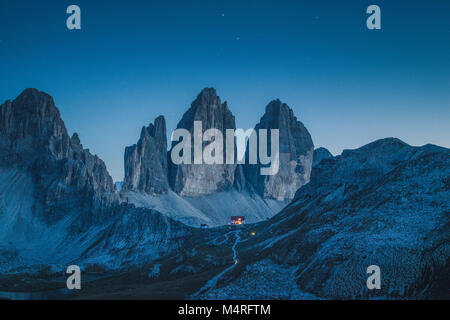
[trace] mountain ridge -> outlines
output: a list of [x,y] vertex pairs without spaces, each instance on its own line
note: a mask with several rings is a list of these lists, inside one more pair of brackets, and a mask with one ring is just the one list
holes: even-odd
[[[169,188],[164,182],[163,192],[145,190],[131,181],[146,181],[145,185],[165,181],[165,163],[162,170],[159,162],[165,162],[163,152],[165,144],[157,139],[145,138],[147,130],[143,128],[138,144],[125,149],[125,182],[121,194],[123,198],[139,207],[157,208],[162,212],[178,220],[193,226],[207,225],[212,226],[223,225],[229,223],[230,217],[240,215],[245,216],[246,221],[252,223],[264,220],[271,217],[287,204],[288,200],[293,197],[296,189],[308,181],[311,168],[313,144],[307,129],[294,115],[293,110],[279,100],[275,100],[266,105],[266,111],[261,119],[266,119],[262,126],[266,129],[280,129],[281,153],[281,166],[280,173],[275,174],[275,179],[260,177],[260,165],[234,164],[225,164],[227,139],[225,134],[223,144],[224,155],[223,164],[195,164],[192,159],[190,164],[175,165],[171,160],[171,154],[176,143],[172,141],[172,146],[167,155]],[[177,129],[186,129],[192,136],[194,132],[194,121],[201,121],[203,134],[208,129],[218,129],[223,134],[229,129],[236,130],[235,119],[226,101],[222,103],[214,88],[204,88],[178,122]],[[259,190],[259,179],[266,181],[267,188],[272,190],[266,192]],[[212,202],[224,203],[225,207],[219,206],[210,206]],[[194,143],[191,141],[191,158],[194,153]],[[236,144],[234,144],[234,159],[236,160]],[[150,151],[146,153],[140,150],[144,147]],[[164,123],[164,116],[159,116],[160,121]],[[162,137],[166,136],[166,132],[158,134]],[[254,128],[259,131],[260,123]],[[285,170],[283,166],[288,166],[290,170]],[[142,164],[147,164],[144,170]],[[154,172],[148,172],[152,167]],[[204,141],[201,146],[206,147]],[[249,151],[247,147],[246,158]]]
[[[396,138],[380,139],[356,149],[343,151],[341,155],[325,158],[312,167],[310,182],[297,190],[293,199],[281,212],[267,220],[237,228],[226,226],[208,229],[192,228],[153,209],[140,208],[122,201],[103,162],[83,147],[77,134],[69,137],[58,110],[48,95],[27,89],[15,102],[8,101],[0,106],[0,268],[0,291],[42,290],[65,286],[65,281],[54,281],[69,264],[79,264],[88,275],[96,275],[95,280],[85,282],[81,296],[118,297],[125,280],[128,289],[124,296],[148,297],[149,289],[164,283],[183,283],[174,289],[167,287],[167,297],[238,299],[365,299],[374,298],[403,299],[428,299],[447,298],[450,266],[450,149],[429,144],[421,147],[413,147]],[[382,290],[368,292],[366,266],[379,265],[382,272]]]
[[[270,285],[299,291],[297,298],[304,298],[304,292],[320,298],[331,299],[405,298],[434,299],[448,296],[450,257],[450,199],[450,190],[448,180],[450,173],[450,149],[431,145],[412,147],[398,139],[387,138],[374,141],[360,148],[347,151],[333,159],[326,159],[313,169],[310,183],[299,189],[293,201],[281,212],[269,220],[249,227],[246,233],[256,235],[243,237],[239,249],[242,262],[223,282],[204,296],[213,299],[265,299],[270,297]],[[383,280],[381,290],[369,291],[365,284],[367,278],[366,269],[369,265],[380,265]],[[291,270],[290,276],[275,283],[260,284],[258,278],[271,271],[265,268],[287,268]],[[245,292],[243,284],[255,286],[256,294]],[[277,298],[290,298],[285,295]]]

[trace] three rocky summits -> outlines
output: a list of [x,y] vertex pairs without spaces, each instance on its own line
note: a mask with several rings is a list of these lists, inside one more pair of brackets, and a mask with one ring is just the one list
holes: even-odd
[[[155,208],[149,205],[133,203],[132,193],[146,196],[154,203],[158,197],[173,193],[182,200],[189,199],[190,203],[182,203],[177,207],[167,207],[167,212],[187,208],[193,215],[200,215],[202,220],[197,219],[193,225],[205,222],[215,225],[226,223],[226,216],[243,211],[252,223],[267,218],[277,213],[295,194],[296,190],[309,182],[314,153],[314,145],[308,130],[295,116],[291,108],[279,100],[274,100],[267,105],[265,113],[255,127],[255,133],[260,129],[279,129],[279,172],[272,176],[259,175],[260,164],[180,164],[176,165],[171,161],[170,152],[174,145],[168,149],[166,121],[163,116],[156,117],[155,121],[142,129],[138,143],[126,148],[124,157],[125,177],[119,194],[103,161],[83,148],[76,132],[70,137],[51,96],[35,89],[26,89],[13,101],[6,101],[0,108],[0,165],[29,163],[32,168],[40,168],[36,175],[43,175],[42,167],[48,169],[49,180],[54,181],[48,188],[42,188],[41,197],[47,199],[54,198],[57,204],[58,195],[64,192],[63,184],[74,185],[78,191],[77,197],[83,196],[89,198],[100,207],[101,203],[130,202],[141,207]],[[229,108],[227,102],[222,102],[214,88],[204,88],[182,117],[177,126],[193,133],[195,121],[201,121],[203,131],[214,128],[224,132],[228,129],[236,129],[235,117]],[[229,209],[217,208],[218,199],[222,202],[236,202]],[[50,155],[57,160],[64,160],[63,166],[47,159]],[[45,162],[45,166],[37,165],[35,161]],[[219,215],[220,210],[221,218],[214,219],[213,215]],[[228,142],[223,138],[224,147]],[[160,204],[159,210],[165,212]]]
[[[264,199],[272,199],[282,201],[287,201],[293,198],[297,189],[309,181],[313,160],[314,146],[310,134],[303,124],[295,117],[292,109],[286,104],[276,99],[267,105],[265,113],[255,127],[255,133],[260,129],[279,129],[279,170],[277,174],[265,176],[259,175],[260,164],[224,164],[199,164],[173,164],[167,151],[167,137],[165,121],[163,116],[159,116],[154,123],[142,129],[141,136],[137,144],[126,148],[125,155],[125,178],[122,190],[146,193],[150,195],[163,194],[170,189],[181,196],[193,197],[203,195],[209,195],[234,189],[239,191],[250,189]],[[192,135],[194,128],[194,121],[201,121],[203,132],[214,127],[224,133],[227,129],[236,129],[235,117],[229,109],[227,102],[222,102],[215,89],[211,88],[204,88],[183,116],[176,127],[188,130]],[[223,141],[225,151],[226,138]]]
[[[151,290],[142,290],[142,283],[156,267],[161,274],[159,279],[152,274],[151,283],[169,290],[184,277],[205,275],[205,283],[217,274],[219,266],[225,270],[233,263],[232,247],[238,251],[237,271],[221,279],[221,286],[213,286],[199,298],[240,299],[299,299],[310,298],[341,299],[394,298],[436,299],[448,296],[450,178],[450,149],[432,145],[413,147],[395,138],[378,140],[355,150],[346,150],[336,158],[323,149],[314,150],[309,135],[287,106],[278,101],[271,102],[256,128],[280,128],[280,176],[253,177],[254,167],[240,165],[215,167],[223,175],[211,176],[213,183],[195,179],[195,175],[209,175],[209,171],[201,165],[192,168],[171,166],[167,156],[166,128],[162,116],[142,130],[139,142],[126,150],[127,177],[124,187],[152,199],[170,197],[157,208],[142,208],[124,203],[102,161],[82,146],[77,134],[70,137],[51,96],[33,89],[27,89],[13,101],[7,101],[0,106],[0,270],[6,281],[0,291],[10,290],[9,283],[19,275],[24,279],[14,290],[29,290],[30,286],[42,286],[44,278],[52,279],[47,289],[54,288],[54,281],[68,265],[76,264],[92,270],[104,270],[109,280],[118,270],[121,278],[130,270],[140,270],[139,277],[134,273],[127,277],[127,296],[146,297]],[[234,204],[250,203],[258,214],[265,210],[262,205],[291,197],[291,190],[309,179],[309,183],[299,189],[291,202],[272,219],[264,221],[268,216],[253,216],[262,222],[250,225],[239,235],[225,227],[208,230],[193,228],[168,217],[162,210],[173,211],[196,204],[206,213],[222,207],[227,217]],[[221,103],[214,90],[206,89],[178,125],[189,130],[193,120],[208,114],[209,127],[234,127],[234,118],[225,103]],[[384,284],[379,292],[366,290],[366,267],[374,264],[381,266]],[[100,292],[108,297],[117,296],[123,286],[121,282],[116,291]],[[184,287],[187,293],[183,296],[188,298],[199,289]],[[176,291],[166,296],[179,299],[179,285]],[[171,201],[181,201],[178,207],[171,206]]]

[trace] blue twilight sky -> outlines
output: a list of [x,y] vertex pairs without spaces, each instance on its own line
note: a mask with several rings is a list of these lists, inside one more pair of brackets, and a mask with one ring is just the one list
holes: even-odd
[[[72,0],[46,1],[0,0],[0,101],[13,100],[25,87],[34,87],[53,96],[70,133],[78,132],[84,146],[103,159],[115,181],[123,178],[123,154],[125,146],[136,143],[142,127],[161,114],[166,117],[169,135],[202,88],[214,86],[223,100],[227,100],[240,128],[251,128],[258,122],[269,100],[279,98],[290,105],[312,135],[315,145],[327,147],[335,155],[344,149],[355,148],[379,138],[394,136],[414,145],[430,143],[450,147],[450,0],[402,1],[359,0],[334,1],[244,1],[185,0],[181,1],[116,1]],[[80,5],[82,14],[82,31],[69,31],[66,27],[66,7],[72,4]],[[381,7],[382,30],[369,31],[366,27],[366,8],[373,3]]]

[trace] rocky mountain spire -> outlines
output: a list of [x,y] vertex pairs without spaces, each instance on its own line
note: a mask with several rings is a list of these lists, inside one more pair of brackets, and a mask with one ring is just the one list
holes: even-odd
[[[234,183],[236,165],[218,164],[186,164],[176,165],[169,161],[169,181],[174,191],[181,195],[189,195],[193,196],[203,194],[211,194],[216,192],[230,189]],[[194,121],[201,121],[202,125],[202,131],[204,132],[208,129],[215,128],[220,130],[224,136],[223,142],[224,160],[226,156],[226,136],[225,138],[226,129],[235,129],[235,119],[228,107],[226,102],[222,103],[214,88],[205,88],[200,93],[192,104],[190,108],[183,116],[177,127],[185,129],[189,131],[193,138],[194,126]],[[209,143],[203,142],[203,147]],[[192,151],[194,147],[192,142]]]
[[68,156],[70,147],[70,140],[65,126],[51,96],[35,89],[26,89],[13,101],[6,101],[0,108],[0,146],[3,150],[1,158],[2,162],[25,160],[33,158],[37,150],[43,151],[44,149],[48,151],[57,158],[61,159]]
[[[267,129],[270,137],[269,129],[279,129],[279,170],[277,174],[264,176],[260,174],[261,164],[251,165],[246,160],[245,171],[246,178],[249,182],[262,197],[280,200],[287,200],[293,198],[298,188],[309,182],[312,164],[314,147],[310,134],[303,124],[295,117],[293,111],[287,104],[283,103],[279,100],[273,100],[267,106],[265,112],[259,123],[254,127],[257,134],[259,129]],[[248,160],[249,147],[246,156]],[[270,143],[268,149],[270,152]]]
[[169,187],[168,180],[167,143],[166,124],[163,116],[159,116],[154,120],[154,124],[142,128],[140,138],[137,144],[130,146],[125,149],[125,177],[122,190],[127,191],[140,191],[149,194],[162,194],[167,192]]

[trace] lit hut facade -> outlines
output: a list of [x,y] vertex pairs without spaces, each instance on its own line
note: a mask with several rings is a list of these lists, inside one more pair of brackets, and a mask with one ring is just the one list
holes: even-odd
[[231,224],[234,225],[241,225],[245,223],[245,216],[231,216]]

